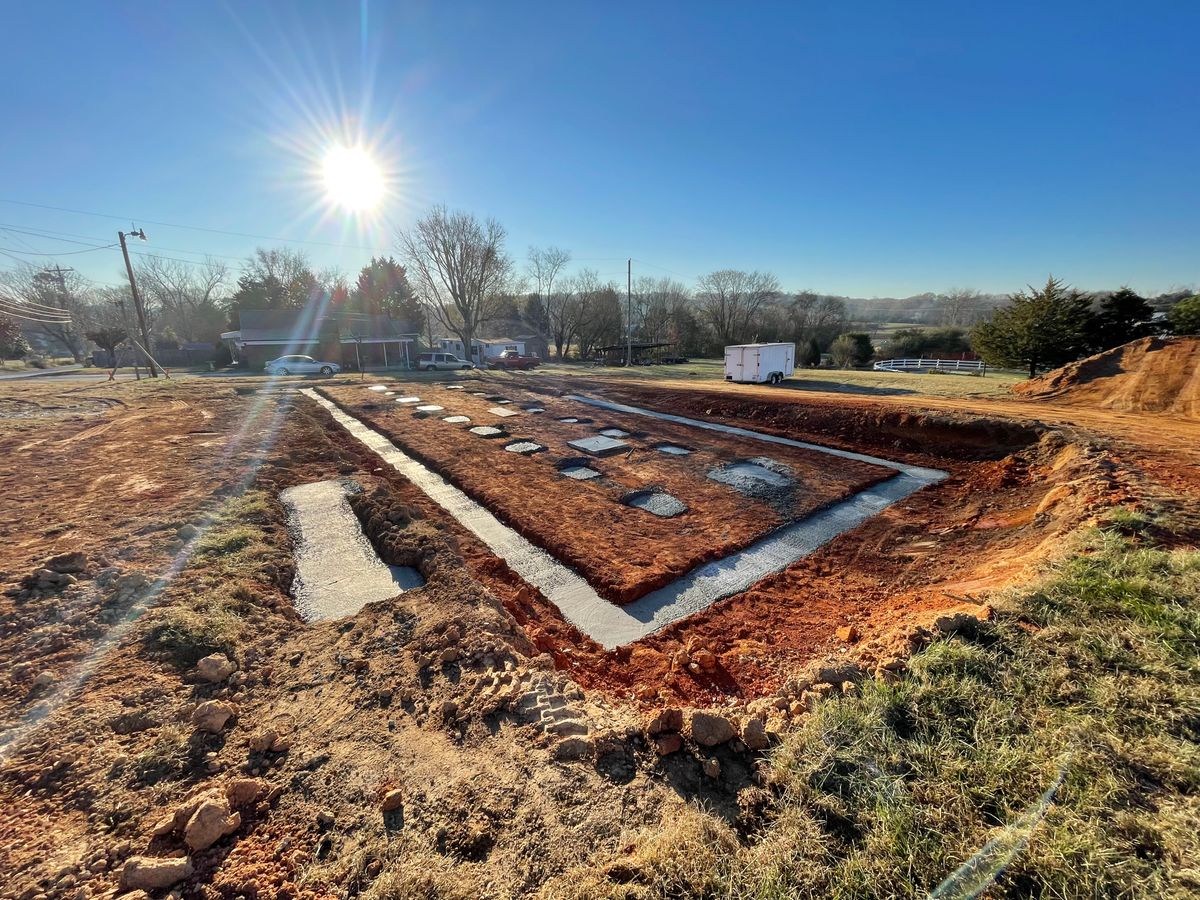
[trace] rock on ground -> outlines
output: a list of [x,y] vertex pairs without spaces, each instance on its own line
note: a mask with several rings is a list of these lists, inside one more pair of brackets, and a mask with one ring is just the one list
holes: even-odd
[[652,736],[667,732],[673,732],[682,730],[683,724],[683,714],[681,709],[668,707],[659,710],[647,725],[647,733]]
[[381,802],[381,808],[384,813],[395,811],[403,805],[403,792],[399,789],[392,789],[385,794]]
[[204,850],[223,837],[236,831],[241,823],[240,812],[231,812],[228,799],[223,796],[216,796],[205,799],[191,817],[184,829],[184,841],[192,850]]
[[770,744],[765,725],[762,719],[758,717],[751,717],[745,724],[742,730],[742,740],[750,750],[763,750],[768,748]]
[[691,737],[699,745],[709,747],[724,743],[737,736],[737,730],[732,721],[721,715],[699,711],[694,711],[691,717],[690,723]]
[[217,683],[223,681],[235,672],[237,668],[236,664],[231,661],[222,653],[215,653],[200,660],[196,666],[196,673],[203,680],[212,683]]
[[122,870],[120,882],[123,889],[132,890],[138,889],[157,890],[168,887],[190,876],[193,872],[193,867],[189,857],[165,859],[135,856],[127,860]]
[[212,733],[221,732],[229,718],[236,714],[236,707],[225,701],[211,700],[200,704],[192,714],[192,723],[200,730]]

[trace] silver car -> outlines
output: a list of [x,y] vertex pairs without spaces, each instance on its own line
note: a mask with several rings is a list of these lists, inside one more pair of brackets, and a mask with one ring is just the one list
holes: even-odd
[[275,375],[310,374],[319,374],[329,376],[336,374],[341,371],[341,366],[335,363],[319,361],[310,356],[302,355],[285,355],[266,363],[265,370],[268,374]]
[[446,370],[459,370],[476,368],[474,363],[460,358],[454,354],[446,352],[428,352],[418,355],[417,368],[425,371]]

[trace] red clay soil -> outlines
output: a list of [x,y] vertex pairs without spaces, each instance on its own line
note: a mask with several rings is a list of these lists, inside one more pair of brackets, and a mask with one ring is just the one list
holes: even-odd
[[[502,418],[486,411],[496,403],[463,391],[451,391],[429,384],[389,384],[400,392],[406,391],[446,408],[428,417],[413,416],[413,410],[358,385],[328,389],[328,395],[477,500],[513,528],[580,572],[602,595],[617,603],[629,602],[672,581],[698,565],[742,549],[773,528],[799,518],[894,474],[893,470],[801,449],[770,445],[636,416],[603,412],[563,398],[533,398],[546,412]],[[767,456],[791,469],[797,488],[780,503],[747,497],[706,477],[711,468],[733,461]],[[633,452],[587,462],[606,477],[585,482],[570,481],[554,467],[559,460],[582,456],[567,446],[567,440],[591,436],[607,426],[629,431]],[[549,447],[549,451],[526,457],[503,450],[507,439],[484,439],[470,433],[467,426],[441,422],[441,415],[469,415],[473,424],[494,425]],[[674,518],[661,518],[619,502],[624,493],[652,487],[661,488],[687,505],[688,511]],[[670,456],[652,448],[665,441],[693,449],[688,456]],[[562,423],[558,417],[594,418],[591,423]]]
[[[752,698],[772,693],[804,663],[847,646],[836,638],[839,627],[854,624],[864,643],[889,640],[913,623],[948,609],[975,608],[974,596],[1024,576],[1091,511],[1134,498],[1126,487],[1110,475],[1112,456],[1095,448],[1081,449],[1053,433],[1037,440],[1040,430],[1013,422],[969,415],[921,414],[883,410],[870,402],[808,405],[797,395],[752,399],[717,392],[670,390],[627,384],[607,387],[604,396],[686,414],[703,415],[762,431],[849,446],[857,435],[859,449],[880,453],[890,443],[894,458],[948,468],[952,475],[939,485],[925,489],[752,588],[630,646],[605,653],[577,635],[540,596],[527,600],[527,633],[582,685],[651,706],[665,702],[712,704],[731,697]],[[719,659],[715,672],[695,672],[687,667],[690,652],[703,647]],[[1014,451],[998,461],[967,461],[960,458]],[[907,448],[937,448],[943,455],[914,451]],[[815,430],[814,421],[833,433]]]
[[1024,398],[1054,401],[1058,404],[1168,414],[1190,419],[1200,419],[1200,337],[1147,337],[1067,365],[1037,378],[1014,385],[1013,392]]

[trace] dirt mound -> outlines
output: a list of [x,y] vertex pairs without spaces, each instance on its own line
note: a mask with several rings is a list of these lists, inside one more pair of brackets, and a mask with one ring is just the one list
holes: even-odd
[[1163,338],[1147,337],[1070,364],[1039,377],[1014,386],[1013,392],[1030,399],[1050,399],[1063,404],[1145,412],[1168,413],[1191,419],[1200,419],[1200,337]]

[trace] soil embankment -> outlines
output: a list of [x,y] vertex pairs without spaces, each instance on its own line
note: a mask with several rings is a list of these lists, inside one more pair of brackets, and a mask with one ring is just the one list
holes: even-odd
[[1042,376],[1013,386],[1014,393],[1029,399],[1050,400],[1058,404],[1176,415],[1193,420],[1200,419],[1200,337],[1147,337],[1067,365]]

